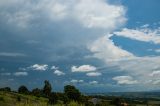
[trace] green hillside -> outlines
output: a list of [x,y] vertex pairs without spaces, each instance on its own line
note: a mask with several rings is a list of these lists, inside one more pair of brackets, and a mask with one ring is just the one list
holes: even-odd
[[[53,105],[49,104],[48,103],[48,98],[40,97],[38,97],[30,95],[26,95],[13,92],[1,91],[0,92],[0,106],[67,106],[65,105],[64,105],[62,101],[58,101],[58,103]],[[77,102],[71,101],[72,102],[68,103],[68,106],[85,106],[82,104],[78,104]]]
[[25,95],[12,92],[0,91],[0,106],[46,106],[48,101],[48,99],[46,98],[41,97],[37,97],[29,95]]

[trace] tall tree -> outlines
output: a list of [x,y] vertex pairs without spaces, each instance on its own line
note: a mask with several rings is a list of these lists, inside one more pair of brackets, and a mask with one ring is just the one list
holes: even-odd
[[49,97],[49,96],[51,93],[52,88],[51,85],[48,80],[45,80],[44,82],[45,84],[43,90],[44,95],[47,97]]
[[81,94],[78,89],[71,85],[66,85],[64,88],[64,92],[70,100],[72,100],[79,101]]

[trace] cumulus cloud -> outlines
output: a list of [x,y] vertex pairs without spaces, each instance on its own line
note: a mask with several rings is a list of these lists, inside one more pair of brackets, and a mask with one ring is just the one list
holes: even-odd
[[57,70],[59,68],[55,66],[53,66],[52,65],[51,70]]
[[130,75],[134,76],[134,78],[139,80],[140,83],[142,83],[146,81],[146,80],[150,80],[154,79],[154,78],[147,76],[154,70],[160,69],[159,65],[160,61],[160,57],[158,56],[147,56],[139,57],[126,50],[123,49],[115,45],[113,41],[109,38],[113,35],[110,35],[110,34],[103,37],[101,37],[88,45],[88,49],[94,54],[89,57],[92,57],[97,58],[104,61],[108,67],[109,66],[117,67],[119,71],[122,71],[129,74]]
[[55,70],[54,73],[55,74],[58,76],[65,75],[65,73],[59,70]]
[[21,67],[17,70],[26,71],[28,69],[26,68],[21,68]]
[[118,76],[111,78],[116,81],[117,81],[118,84],[137,84],[138,83],[136,79],[135,81],[131,76]]
[[[124,16],[125,16],[125,10],[123,6],[113,5],[109,4],[103,0],[81,0],[77,2],[74,8],[74,12],[75,16],[80,22],[84,24],[84,26],[91,28],[103,28],[112,30],[118,27],[115,25],[123,25],[125,23],[126,19]],[[89,4],[91,5],[88,5]]]
[[97,68],[95,66],[87,65],[83,65],[78,67],[76,66],[72,66],[71,69],[72,72],[87,72],[96,71]]
[[93,85],[95,84],[98,84],[98,81],[91,81],[88,83]]
[[73,79],[69,82],[74,83],[83,83],[85,81],[83,80],[79,80]]
[[92,77],[100,76],[103,75],[99,72],[90,72],[85,75]]
[[25,54],[21,53],[17,53],[5,52],[0,52],[0,56],[13,57],[22,57],[27,56]]
[[41,0],[37,1],[27,0],[28,1],[22,0],[20,2],[17,0],[12,0],[12,2],[7,0],[6,1],[2,0],[0,3],[2,8],[3,7],[13,9],[14,6],[19,5],[21,6],[15,11],[13,10],[12,14],[8,11],[2,12],[0,15],[6,18],[8,22],[9,23],[17,25],[22,28],[30,25],[31,21],[41,16],[38,14],[45,14],[44,16],[54,21],[70,19],[74,20],[81,24],[81,22],[84,27],[91,28],[104,28],[108,30],[113,30],[117,28],[117,26],[120,26],[124,24],[127,19],[125,17],[125,12],[126,12],[125,8],[121,5],[116,5],[110,4],[107,2],[103,0],[71,0],[67,1],[55,0],[44,0],[46,1]]
[[48,65],[44,64],[40,65],[41,64],[35,64],[29,67],[29,68],[33,70],[42,71],[46,71],[48,69]]
[[149,24],[145,24],[140,27],[142,28],[146,28],[150,26]]
[[17,76],[27,76],[29,74],[26,72],[15,72],[14,75]]
[[156,76],[160,76],[160,71],[153,71],[150,75],[150,76],[155,77]]
[[[78,45],[77,43],[82,42],[85,46],[84,39],[88,44],[88,49],[93,53],[93,57],[105,61],[107,66],[111,65],[119,68],[120,71],[124,71],[124,73],[128,73],[136,79],[140,79],[142,83],[145,80],[154,79],[147,75],[151,75],[152,71],[159,68],[160,58],[159,56],[151,57],[147,56],[143,57],[138,57],[126,50],[124,50],[120,47],[116,46],[110,37],[114,35],[107,34],[120,27],[123,26],[126,21],[125,15],[126,9],[121,5],[117,5],[111,4],[104,0],[71,0],[67,1],[57,0],[40,0],[36,1],[28,0],[0,0],[0,15],[1,19],[6,25],[0,24],[4,26],[9,25],[12,29],[18,27],[18,29],[24,28],[28,28],[29,33],[28,31],[26,39],[30,35],[36,35],[39,37],[31,37],[31,39],[34,38],[38,40],[38,45],[42,45],[40,41],[42,40],[40,29],[52,29],[49,24],[54,25],[54,24],[60,28],[59,23],[63,25],[63,31],[66,33],[61,35],[67,35],[64,37],[60,37],[60,41],[64,43],[64,48],[68,47],[68,43],[66,43],[66,38],[68,38],[70,43],[70,36],[75,35],[78,40],[72,40],[76,42],[76,46]],[[143,27],[135,29],[131,29],[125,28],[119,31],[113,33],[116,36],[121,36],[140,41],[148,42],[152,42],[155,44],[160,44],[159,29],[152,30],[148,28],[148,25],[144,25]],[[88,65],[83,65],[81,66],[74,66],[71,68],[72,72],[92,72],[92,76],[99,72],[95,72],[98,69],[94,66]],[[57,47],[51,48],[54,44],[47,40],[47,44],[44,42],[42,47],[37,50],[42,49],[43,51],[48,51],[44,54],[49,54],[48,49],[56,50],[54,51],[50,51],[52,55],[46,56],[44,57],[52,57],[57,49]],[[30,69],[44,71],[48,69],[48,65],[42,65],[36,64],[32,66],[31,65]],[[49,39],[53,35],[55,40],[59,33],[53,31],[45,30],[42,35],[46,34],[45,39],[49,37]],[[20,53],[15,53],[1,52],[0,56],[8,56],[13,57],[18,56],[25,56]],[[74,32],[76,25],[84,28],[83,32],[79,29]],[[70,21],[75,24],[69,29],[67,25]],[[91,38],[97,35],[98,39],[92,42]],[[95,30],[96,33],[88,34],[86,33],[90,32],[90,29]],[[57,54],[53,57],[59,58],[57,59],[64,57]],[[37,33],[32,32],[37,28],[38,29]],[[31,44],[36,43],[34,40],[29,43]],[[52,70],[56,70],[59,68],[53,67]],[[80,34],[85,36],[81,36],[82,40],[79,39]],[[56,46],[60,44],[58,39]],[[76,33],[79,31],[83,33],[83,34]],[[106,36],[103,36],[102,33],[106,33]],[[87,39],[88,35],[93,36]],[[16,41],[20,41],[17,36]],[[55,59],[56,58],[51,58],[51,60]],[[43,24],[45,28],[42,28]],[[44,49],[43,46],[47,49],[47,50]],[[45,25],[48,25],[47,28]],[[51,34],[54,32],[55,34]],[[27,50],[29,49],[23,48]]]
[[0,75],[5,76],[10,76],[12,74],[8,72],[4,73],[0,73]]
[[88,44],[88,49],[95,54],[92,56],[103,60],[105,59],[106,62],[113,61],[115,61],[125,59],[132,58],[134,55],[131,53],[127,51],[122,49],[119,47],[115,46],[114,42],[113,41],[108,38],[110,37],[105,36],[103,37],[102,37],[98,39],[89,45]]
[[147,28],[131,29],[125,28],[123,29],[121,30],[123,31],[115,32],[113,33],[117,36],[119,36],[126,37],[132,39],[140,41],[148,42],[152,42],[156,44],[160,44],[160,29],[159,28],[157,29],[152,30],[152,29]]

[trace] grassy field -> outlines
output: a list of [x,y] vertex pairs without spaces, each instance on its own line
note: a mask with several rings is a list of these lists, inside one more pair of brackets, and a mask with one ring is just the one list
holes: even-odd
[[[12,92],[0,91],[0,106],[65,106],[67,105],[64,105],[62,101],[59,101],[58,104],[53,105],[49,105],[48,103],[48,99],[46,98],[33,96],[29,95],[25,95],[17,93]],[[78,104],[77,102],[71,101],[73,102],[70,102],[67,106],[85,106],[82,104]]]
[[48,101],[48,99],[40,97],[38,97],[27,95],[20,94],[11,92],[0,91],[0,106],[46,106]]

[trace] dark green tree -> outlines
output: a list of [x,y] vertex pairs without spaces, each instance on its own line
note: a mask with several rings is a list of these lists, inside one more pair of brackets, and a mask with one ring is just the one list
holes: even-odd
[[114,100],[112,101],[115,106],[121,106],[121,99],[116,97],[117,98],[112,99]]
[[31,93],[33,93],[31,94],[38,97],[42,96],[42,90],[38,88],[34,88],[36,89],[33,89]]
[[18,92],[24,94],[28,94],[29,92],[29,91],[26,86],[23,85],[18,88]]
[[64,104],[67,104],[69,101],[68,97],[63,93],[58,92],[56,93],[58,100],[63,101]]
[[11,90],[11,88],[9,87],[3,87],[5,88],[0,88],[1,91],[5,91],[10,92]]
[[81,94],[78,89],[71,85],[66,85],[64,88],[64,92],[67,97],[71,100],[79,101],[80,99]]
[[45,84],[43,90],[44,95],[47,97],[49,97],[49,96],[51,93],[52,88],[51,85],[48,80],[45,80],[44,82]]
[[49,97],[49,103],[52,104],[56,104],[58,100],[57,94],[53,92],[52,92]]

